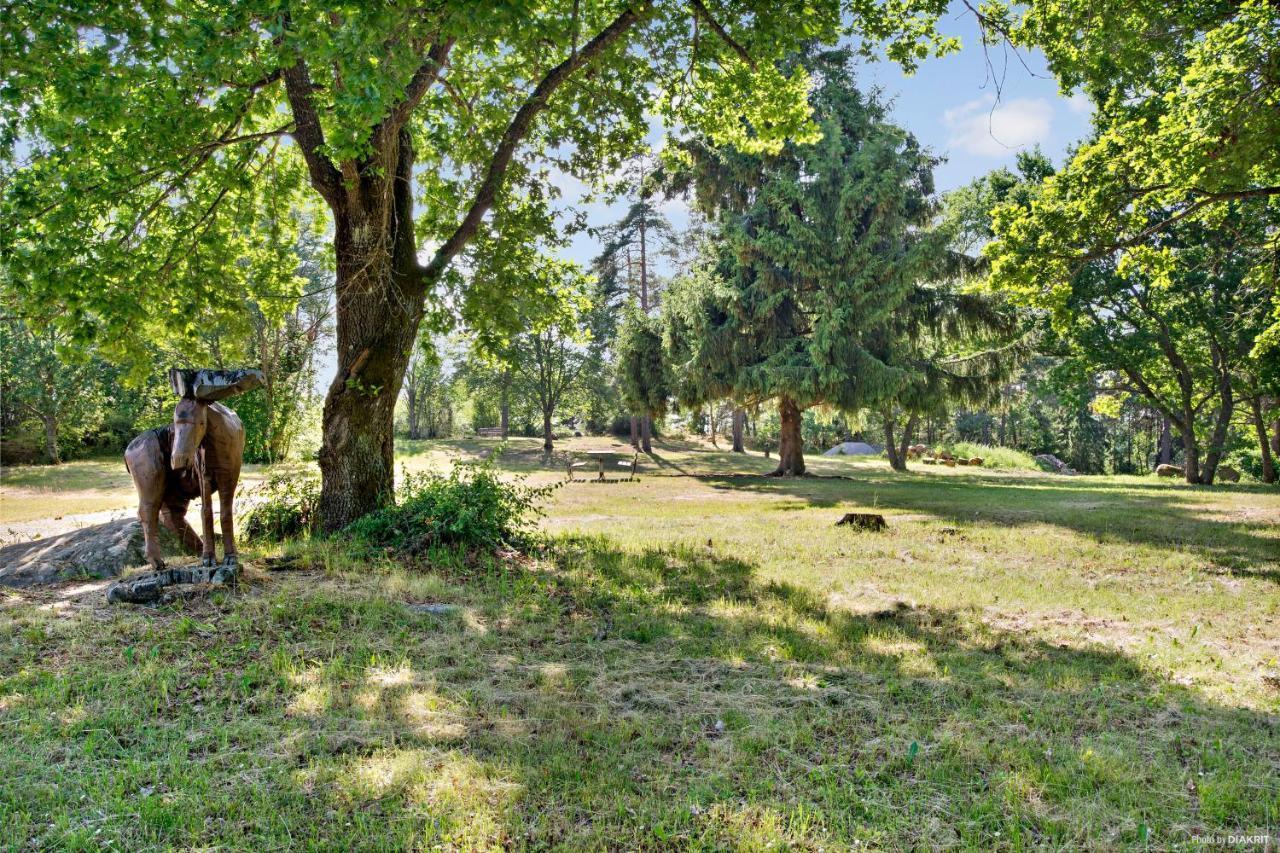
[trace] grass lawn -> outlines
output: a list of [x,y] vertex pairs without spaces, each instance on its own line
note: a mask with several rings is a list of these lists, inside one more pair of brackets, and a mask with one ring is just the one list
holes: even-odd
[[[535,554],[468,563],[447,553],[415,562],[354,553],[344,541],[288,545],[294,570],[268,573],[260,560],[240,592],[200,594],[158,608],[106,607],[101,584],[72,583],[36,591],[0,591],[0,844],[63,849],[203,847],[232,849],[567,848],[1196,848],[1196,835],[1280,831],[1280,491],[1247,486],[1192,487],[1148,477],[1075,477],[928,467],[893,475],[883,460],[812,459],[816,477],[788,481],[758,477],[767,460],[666,443],[636,483],[573,483],[556,489],[546,507],[546,543]],[[10,495],[42,489],[45,511],[121,489],[116,479],[6,471],[0,495],[0,526],[11,519]],[[420,471],[489,450],[493,442],[418,442],[401,447],[405,467]],[[501,463],[542,483],[563,479],[562,467],[542,468],[536,441],[515,440]],[[881,534],[833,526],[849,510],[883,512],[890,528]],[[417,614],[407,603],[456,603],[451,615]],[[565,446],[604,447],[605,439],[580,439]]]

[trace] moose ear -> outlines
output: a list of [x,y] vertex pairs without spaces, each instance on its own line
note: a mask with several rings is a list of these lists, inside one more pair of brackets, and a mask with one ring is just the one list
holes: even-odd
[[184,398],[195,398],[194,387],[195,374],[199,371],[179,368],[171,368],[168,373],[169,382],[175,395]]

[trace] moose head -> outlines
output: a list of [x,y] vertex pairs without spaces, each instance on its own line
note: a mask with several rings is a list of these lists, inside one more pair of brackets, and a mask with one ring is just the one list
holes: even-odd
[[209,408],[212,403],[263,385],[263,373],[258,370],[195,370],[174,368],[170,370],[169,377],[172,388],[181,398],[174,410],[171,467],[176,470],[189,468],[195,463],[198,451],[206,436],[209,426]]
[[173,419],[173,440],[171,458],[171,466],[175,471],[191,467],[195,462],[198,450],[206,435],[208,423],[208,403],[191,397],[183,397],[175,407]]

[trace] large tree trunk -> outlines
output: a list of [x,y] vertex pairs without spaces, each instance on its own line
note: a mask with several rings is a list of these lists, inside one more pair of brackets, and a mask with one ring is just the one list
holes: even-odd
[[641,448],[644,453],[648,454],[652,454],[651,436],[652,432],[652,422],[650,417],[646,415],[641,418]]
[[1173,454],[1172,434],[1171,429],[1170,422],[1168,417],[1162,417],[1161,422],[1161,429],[1159,439],[1159,448],[1157,460],[1157,465],[1162,464],[1172,464]]
[[1267,433],[1267,427],[1263,416],[1262,399],[1260,395],[1256,395],[1251,399],[1252,418],[1259,443],[1262,463],[1262,478],[1265,483],[1277,483],[1277,473],[1271,445]]
[[543,426],[544,452],[550,454],[553,450],[553,441],[554,437],[552,423],[552,410],[544,410],[543,415]]
[[1191,417],[1186,417],[1181,433],[1183,441],[1184,463],[1184,480],[1189,484],[1200,484],[1199,448],[1194,432],[1194,427]]
[[884,418],[884,427],[885,449],[892,471],[906,472],[905,460],[900,453],[895,439],[894,424],[894,419],[892,415],[885,413]]
[[639,449],[639,421],[638,416],[632,415],[630,418],[630,443],[634,448]]
[[745,411],[741,408],[735,408],[733,415],[732,426],[733,452],[740,453],[745,453],[743,439],[745,420]]
[[899,440],[898,451],[898,456],[904,466],[902,470],[906,470],[906,462],[908,453],[918,421],[917,415],[913,414],[908,417]]
[[417,393],[411,377],[406,392],[408,427],[408,437],[412,440],[420,439],[420,413]]
[[323,480],[319,509],[323,529],[336,531],[394,498],[393,425],[395,402],[399,395],[422,312],[425,283],[417,261],[413,229],[411,187],[412,151],[407,132],[400,132],[398,144],[390,147],[383,179],[375,177],[372,169],[360,176],[360,202],[334,205],[336,276],[337,373],[326,398],[323,413],[323,443],[318,456]]
[[1235,402],[1229,374],[1223,369],[1219,376],[1219,388],[1220,402],[1218,415],[1206,454],[1205,463],[1200,473],[1200,483],[1211,486],[1215,479],[1217,467],[1224,451],[1231,420],[1234,413]]
[[805,474],[805,464],[803,456],[803,444],[801,428],[802,422],[801,410],[793,400],[783,397],[779,399],[778,408],[780,419],[779,446],[779,458],[777,467],[771,476],[799,476]]
[[45,435],[45,450],[46,460],[49,464],[56,465],[60,464],[60,457],[58,448],[57,433],[57,421],[56,417],[49,415],[40,417],[43,423]]

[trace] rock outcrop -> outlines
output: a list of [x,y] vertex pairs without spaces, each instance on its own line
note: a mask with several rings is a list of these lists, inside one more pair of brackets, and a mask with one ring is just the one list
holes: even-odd
[[[26,587],[80,577],[105,578],[118,576],[124,569],[145,563],[141,525],[137,519],[125,518],[27,542],[16,543],[0,548],[0,586]],[[180,552],[179,543],[165,530],[160,543],[166,554]]]
[[1075,475],[1077,472],[1063,461],[1052,454],[1038,454],[1033,458],[1041,468],[1046,471],[1067,475]]

